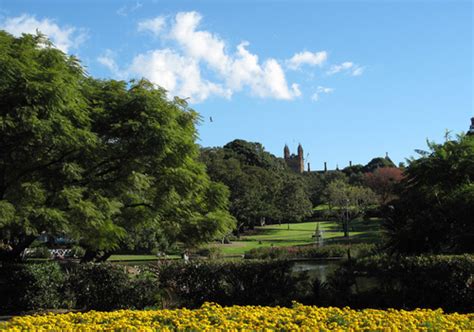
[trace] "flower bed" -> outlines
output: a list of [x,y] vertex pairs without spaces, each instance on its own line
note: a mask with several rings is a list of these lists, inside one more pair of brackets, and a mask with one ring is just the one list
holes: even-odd
[[474,330],[474,314],[446,314],[440,309],[436,310],[418,309],[413,311],[393,310],[379,310],[367,309],[358,311],[347,308],[322,308],[311,306],[306,306],[295,303],[292,308],[251,306],[242,306],[222,307],[216,304],[206,303],[200,309],[192,310],[187,309],[136,311],[132,310],[122,310],[110,312],[102,312],[92,311],[85,313],[51,314],[32,316],[14,317],[9,321],[0,323],[0,330],[18,331],[31,330],[54,330],[58,331],[75,330],[111,330],[170,331],[237,330],[296,330],[309,331],[342,330],[347,331],[388,330],[388,331],[407,330]]

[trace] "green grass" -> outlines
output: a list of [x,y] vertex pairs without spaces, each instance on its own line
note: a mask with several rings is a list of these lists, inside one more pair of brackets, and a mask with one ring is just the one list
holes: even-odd
[[[315,232],[317,222],[304,222],[306,223],[291,224],[288,230],[288,224],[274,225],[269,225],[261,227],[256,227],[255,230],[244,235],[237,241],[233,241],[229,244],[211,244],[210,246],[221,248],[223,255],[242,255],[253,248],[274,246],[278,247],[304,245],[308,245],[314,243],[314,239],[312,236]],[[352,243],[360,242],[373,243],[379,240],[380,236],[380,219],[373,219],[368,221],[358,220],[352,222],[350,228],[349,239]],[[326,243],[346,243],[348,239],[344,237],[340,224],[332,221],[321,221],[319,224],[319,230],[323,232],[323,241]]]
[[157,256],[153,255],[111,255],[111,257],[107,260],[110,261],[144,261],[157,260],[158,258]]

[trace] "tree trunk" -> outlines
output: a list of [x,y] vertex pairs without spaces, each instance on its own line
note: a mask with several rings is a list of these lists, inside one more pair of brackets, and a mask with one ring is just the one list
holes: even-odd
[[343,227],[344,237],[349,237],[348,221],[346,218],[343,222]]
[[81,259],[81,263],[84,263],[91,262],[96,258],[97,254],[97,252],[95,251],[89,250],[91,249],[86,249],[84,256]]
[[111,251],[107,251],[102,254],[102,255],[97,258],[96,257],[96,262],[105,262],[112,254],[112,252]]

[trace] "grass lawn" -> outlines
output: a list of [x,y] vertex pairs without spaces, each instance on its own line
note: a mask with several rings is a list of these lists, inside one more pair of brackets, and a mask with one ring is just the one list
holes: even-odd
[[155,255],[111,255],[111,257],[107,260],[112,262],[115,261],[145,261],[156,260],[159,258]]
[[[301,245],[306,245],[314,243],[314,239],[312,236],[315,232],[316,226],[318,222],[304,222],[306,223],[291,224],[288,230],[288,224],[274,225],[269,225],[261,227],[256,227],[254,231],[241,236],[240,240],[227,244],[211,244],[210,246],[220,248],[224,255],[242,255],[253,248],[274,246],[277,247]],[[360,242],[374,243],[380,238],[380,219],[373,219],[368,221],[358,220],[351,223],[349,235],[351,243]],[[348,241],[343,235],[340,224],[332,221],[320,221],[319,228],[323,233],[323,240],[326,243],[344,243]]]

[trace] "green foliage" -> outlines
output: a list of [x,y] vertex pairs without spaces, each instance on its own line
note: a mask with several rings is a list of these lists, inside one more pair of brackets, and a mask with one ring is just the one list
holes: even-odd
[[364,166],[363,170],[365,173],[368,172],[372,172],[379,168],[390,167],[396,167],[396,166],[388,156],[383,158],[381,157],[377,157],[372,159],[368,164]]
[[314,246],[279,247],[267,247],[255,248],[245,253],[245,258],[250,259],[297,259],[301,258],[308,259],[333,258],[341,258],[346,257],[349,249],[352,257],[363,257],[368,256],[376,252],[376,248],[375,245],[361,243],[352,245],[333,244],[325,245],[320,247]]
[[362,291],[359,298],[373,299],[376,293],[381,306],[409,308],[423,307],[436,308],[440,307],[446,310],[472,311],[474,300],[474,282],[473,278],[474,272],[474,256],[470,255],[462,256],[413,256],[395,258],[387,256],[373,256],[358,260],[352,268],[356,276],[370,277],[376,281],[374,288]]
[[158,283],[154,275],[146,270],[143,271],[137,270],[134,276],[130,276],[125,266],[104,263],[100,264],[89,263],[71,266],[68,271],[67,287],[73,296],[76,302],[76,307],[91,310],[110,310],[124,308],[134,308],[141,309],[147,306],[155,305],[159,299]]
[[[230,191],[230,210],[232,214],[238,221],[237,232],[245,228],[252,228],[257,224],[289,220],[293,222],[299,220],[306,216],[311,208],[307,195],[305,183],[284,166],[281,160],[265,151],[261,144],[248,142],[241,140],[235,140],[220,148],[209,148],[201,150],[201,159],[206,165],[208,173],[213,181],[217,181],[226,185]],[[288,196],[284,195],[289,192]]]
[[104,259],[112,251],[127,243],[133,248],[142,239],[143,229],[147,230],[149,247],[159,244],[165,245],[178,241],[191,245],[209,240],[234,228],[235,221],[228,213],[228,192],[224,187],[211,182],[202,164],[197,161],[199,150],[195,142],[197,135],[195,126],[199,115],[178,98],[169,101],[164,90],[144,80],[127,82],[108,80],[97,80],[86,76],[77,60],[48,45],[44,37],[27,35],[15,38],[4,32],[0,32],[0,71],[0,104],[0,237],[11,249],[3,252],[2,259],[17,259],[22,251],[43,231],[52,236],[65,235],[87,249],[85,260],[98,259],[101,251]]
[[62,308],[67,306],[67,297],[64,291],[64,285],[65,277],[57,263],[44,263],[42,264],[7,264],[2,266],[0,270],[0,278],[2,281],[1,289],[0,306],[3,312],[12,311],[20,311],[46,309]]
[[176,301],[182,306],[194,308],[207,301],[214,302],[224,305],[242,304],[253,305],[288,305],[299,297],[304,295],[308,290],[305,276],[296,276],[291,273],[292,262],[282,261],[251,261],[191,262],[187,264],[180,262],[159,266],[156,271],[162,287],[177,297]]
[[252,259],[280,259],[303,258],[327,258],[342,257],[347,254],[348,246],[338,245],[328,245],[320,247],[309,246],[293,247],[266,247],[256,248],[251,250],[245,254],[245,258]]
[[398,200],[393,203],[393,207],[387,211],[387,222],[383,223],[387,238],[387,245],[392,252],[407,253],[455,253],[474,252],[474,224],[471,219],[474,214],[474,136],[460,136],[453,140],[449,140],[442,144],[429,143],[430,152],[423,153],[419,159],[411,160],[405,171]]
[[349,236],[349,223],[356,218],[364,215],[364,213],[368,210],[370,206],[376,203],[376,197],[371,189],[359,186],[353,186],[342,180],[335,180],[328,185],[326,194],[330,205],[334,212],[342,223],[345,237]]

